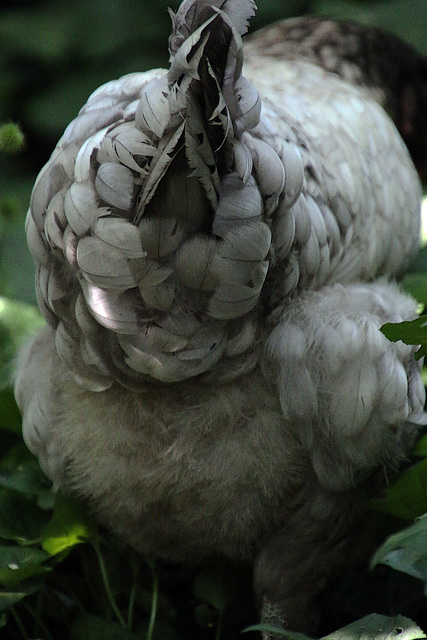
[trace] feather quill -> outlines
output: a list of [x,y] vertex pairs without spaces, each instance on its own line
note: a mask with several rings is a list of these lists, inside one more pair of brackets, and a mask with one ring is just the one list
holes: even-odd
[[169,40],[169,48],[172,59],[181,45],[189,36],[193,32],[203,23],[212,11],[212,7],[224,12],[228,17],[240,35],[244,35],[247,32],[250,19],[255,15],[256,7],[254,0],[240,0],[238,3],[232,0],[185,0],[180,6],[176,14],[170,12],[172,19],[172,34]]

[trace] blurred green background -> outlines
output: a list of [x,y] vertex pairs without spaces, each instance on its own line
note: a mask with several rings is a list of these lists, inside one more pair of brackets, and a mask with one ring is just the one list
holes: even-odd
[[[32,260],[27,252],[24,234],[24,220],[32,185],[38,172],[46,161],[68,122],[74,117],[91,92],[102,83],[126,73],[167,65],[167,42],[170,26],[167,6],[175,10],[179,3],[175,0],[5,0],[0,11],[0,123],[18,122],[25,135],[26,146],[20,153],[12,155],[0,154],[0,295],[34,303]],[[281,18],[310,13],[348,18],[392,30],[427,55],[427,0],[258,0],[258,13],[251,25],[252,30]]]

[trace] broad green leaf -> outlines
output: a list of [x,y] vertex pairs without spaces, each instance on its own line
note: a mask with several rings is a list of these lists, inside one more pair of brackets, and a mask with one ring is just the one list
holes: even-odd
[[22,440],[15,445],[9,448],[7,452],[2,457],[0,460],[0,471],[13,471],[20,467],[25,467],[40,468],[38,465],[37,460]]
[[15,546],[0,546],[0,586],[16,588],[24,580],[44,573],[50,570],[50,568],[41,564],[49,558],[49,554],[41,550],[32,548]]
[[[402,616],[390,617],[377,614],[371,614],[324,637],[320,640],[392,640],[399,637],[399,640],[416,640],[426,637],[419,627],[411,620]],[[250,626],[243,630],[243,632],[254,631],[263,631],[271,633],[278,637],[283,637],[289,640],[310,640],[308,636],[272,626],[270,625],[260,624]]]
[[377,551],[374,555],[371,561],[371,568],[380,563],[424,581],[427,594],[427,514],[420,518],[410,527],[390,536]]
[[427,512],[427,459],[425,459],[412,467],[401,472],[396,480],[386,491],[385,497],[373,499],[370,504],[375,508],[393,515],[400,518],[412,521],[421,516]]
[[398,323],[387,323],[382,326],[381,330],[388,339],[395,342],[401,340],[405,343],[411,345],[422,345],[415,355],[419,358],[427,354],[427,316],[424,315],[412,321],[406,321]]
[[32,501],[23,496],[19,493],[8,489],[0,488],[0,538],[16,542],[19,544],[27,544],[40,537],[47,522],[48,518],[47,513],[42,510]]
[[14,590],[6,589],[0,589],[0,611],[5,611],[18,602],[27,596],[33,593],[39,589],[39,585],[34,583],[31,580],[31,584],[27,583],[24,585],[20,585],[19,589]]
[[50,499],[51,495],[51,483],[44,474],[41,469],[36,458],[34,457],[23,442],[21,442],[10,448],[6,455],[0,461],[0,487],[14,490],[30,498],[36,498],[41,504],[53,506],[53,501]]
[[73,626],[71,632],[71,640],[141,640],[141,637],[136,635],[129,630],[124,628],[118,623],[106,620],[99,617],[85,613],[79,616]]
[[421,304],[425,306],[427,305],[427,273],[415,272],[411,273],[407,273],[402,280],[402,284],[405,290],[412,296]]
[[83,505],[57,492],[55,499],[54,512],[52,518],[44,530],[42,537],[42,546],[44,550],[53,555],[69,549],[79,544],[96,540],[96,529],[94,523],[88,515]]
[[322,638],[322,640],[392,640],[397,637],[400,640],[414,640],[421,639],[426,637],[422,630],[410,619],[402,616],[390,617],[377,614],[371,614],[337,631]]

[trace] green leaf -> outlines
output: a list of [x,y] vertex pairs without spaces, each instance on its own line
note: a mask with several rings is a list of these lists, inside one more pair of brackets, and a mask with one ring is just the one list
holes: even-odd
[[88,515],[84,506],[78,502],[59,493],[55,495],[55,503],[54,512],[52,518],[46,527],[42,536],[42,545],[43,549],[52,555],[68,550],[79,544],[96,540],[96,528],[92,520]]
[[422,345],[415,355],[419,358],[427,353],[427,316],[424,315],[412,321],[406,321],[398,323],[387,323],[382,326],[381,330],[388,339],[395,342],[400,340],[409,345]]
[[15,588],[24,580],[44,573],[50,570],[50,567],[44,566],[42,563],[49,558],[48,554],[41,550],[32,548],[15,546],[0,546],[0,584],[4,586]]
[[8,609],[15,604],[27,596],[33,593],[39,589],[39,584],[32,583],[30,584],[25,584],[25,586],[20,585],[20,588],[16,590],[0,590],[0,611],[4,611]]
[[79,616],[73,626],[71,632],[71,640],[103,640],[141,640],[141,638],[119,624],[115,622],[108,621],[99,617],[85,613]]
[[[425,459],[412,467],[401,472],[394,483],[388,487],[384,497],[373,499],[370,504],[375,508],[393,515],[400,518],[412,521],[421,516],[427,512],[427,459]],[[414,455],[427,455],[427,453],[418,453],[427,446],[424,444],[414,450]],[[422,440],[426,441],[426,437]]]
[[401,640],[416,640],[426,637],[422,630],[410,619],[402,616],[389,617],[377,614],[371,614],[337,631],[322,638],[322,640],[366,640],[370,638],[375,638],[375,640],[392,640],[397,637]]
[[48,515],[43,511],[32,501],[24,497],[18,492],[2,488],[0,488],[0,538],[16,542],[20,544],[27,544],[40,537],[48,519]]
[[[377,614],[371,614],[324,637],[320,640],[367,640],[370,638],[377,640],[392,640],[399,637],[399,640],[414,640],[426,637],[419,627],[411,620],[402,616],[390,617]],[[308,636],[272,626],[271,625],[259,624],[245,628],[242,633],[253,631],[264,631],[274,634],[275,636],[288,638],[288,640],[310,640]]]
[[427,303],[427,273],[416,272],[412,273],[408,273],[402,280],[402,284],[405,290],[412,296],[421,304],[426,307]]
[[43,473],[36,458],[31,453],[23,442],[21,442],[10,448],[7,453],[0,461],[0,486],[4,488],[11,489],[23,494],[26,497],[36,499],[43,505],[50,505],[51,509],[53,504],[51,489],[51,483]]
[[424,581],[427,594],[427,514],[417,520],[412,526],[389,537],[377,551],[374,555],[371,561],[371,569],[380,563]]

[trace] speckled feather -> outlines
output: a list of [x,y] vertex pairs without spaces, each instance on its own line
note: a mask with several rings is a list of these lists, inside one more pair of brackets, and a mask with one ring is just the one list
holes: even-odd
[[[345,64],[345,51],[363,46],[367,30],[302,19],[259,33],[243,48],[242,39],[254,10],[254,2],[186,0],[173,18],[170,69],[131,74],[97,89],[67,129],[34,185],[26,227],[29,247],[37,264],[37,297],[48,326],[19,354],[15,392],[24,417],[24,438],[56,486],[86,498],[100,521],[142,553],[172,561],[197,562],[219,555],[255,562],[255,588],[263,620],[313,633],[315,605],[329,576],[346,557],[342,539],[351,546],[351,530],[359,520],[365,499],[383,487],[386,475],[399,467],[425,418],[423,386],[412,346],[389,342],[378,330],[383,323],[416,317],[416,303],[390,281],[403,271],[418,247],[421,183],[398,129],[402,125],[384,97],[393,94],[360,55]],[[328,65],[321,50],[322,34],[329,47]],[[289,34],[289,44],[280,49],[281,34]]]

